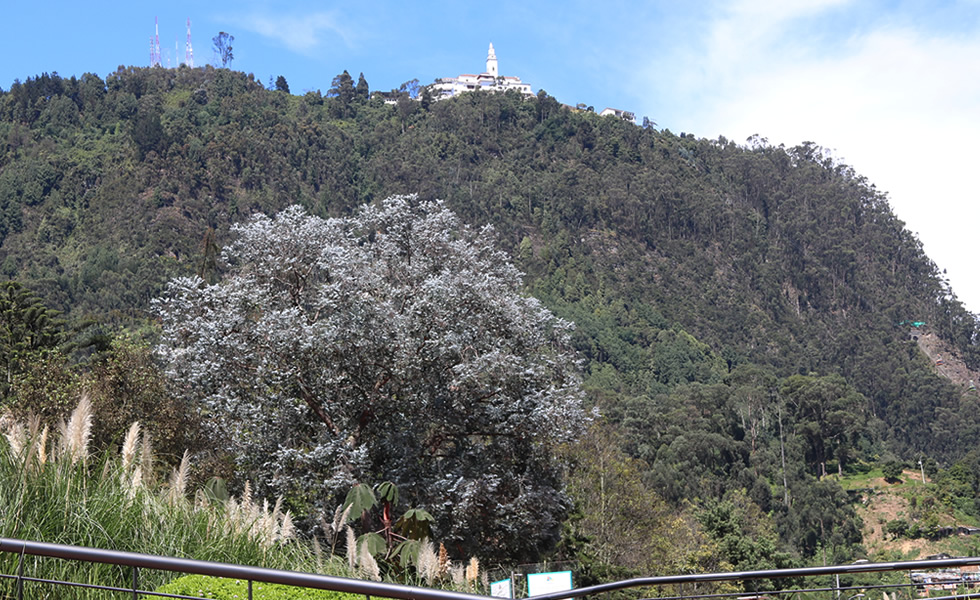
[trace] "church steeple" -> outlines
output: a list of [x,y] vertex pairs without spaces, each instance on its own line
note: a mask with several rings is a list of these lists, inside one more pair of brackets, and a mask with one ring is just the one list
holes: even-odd
[[489,49],[487,59],[487,67],[486,72],[494,77],[498,77],[499,76],[497,60],[494,50],[492,42],[490,42]]

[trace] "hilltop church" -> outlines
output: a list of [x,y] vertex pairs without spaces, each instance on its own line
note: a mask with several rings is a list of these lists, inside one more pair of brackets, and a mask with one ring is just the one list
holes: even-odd
[[522,82],[519,77],[511,76],[500,76],[493,44],[490,42],[486,65],[486,71],[478,75],[468,74],[462,74],[454,78],[440,78],[430,87],[433,97],[437,100],[456,96],[462,93],[472,91],[483,91],[502,92],[510,90],[515,90],[526,96],[534,96],[530,85]]

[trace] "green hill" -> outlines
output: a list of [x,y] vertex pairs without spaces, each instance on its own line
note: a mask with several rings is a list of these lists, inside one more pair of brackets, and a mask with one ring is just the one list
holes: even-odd
[[273,213],[295,203],[320,216],[338,215],[393,194],[415,193],[423,200],[441,198],[470,225],[493,224],[503,247],[526,274],[526,288],[560,316],[576,322],[576,344],[585,358],[586,385],[647,489],[676,507],[745,490],[751,502],[772,520],[783,545],[804,558],[830,546],[850,553],[856,527],[839,485],[819,476],[892,456],[911,460],[922,454],[949,467],[980,442],[978,395],[941,377],[909,336],[907,321],[919,321],[970,369],[980,369],[980,325],[944,284],[935,266],[874,185],[809,142],[787,149],[754,138],[745,145],[638,127],[618,119],[571,111],[543,92],[529,101],[515,94],[473,94],[435,103],[400,98],[395,105],[345,88],[296,96],[266,89],[250,76],[223,69],[121,68],[104,79],[91,74],[69,79],[47,74],[15,83],[0,95],[0,264],[1,276],[20,281],[76,323],[94,317],[108,333],[150,321],[149,302],[173,275],[197,273],[210,280],[223,272],[217,251],[228,239],[228,228],[256,212]]

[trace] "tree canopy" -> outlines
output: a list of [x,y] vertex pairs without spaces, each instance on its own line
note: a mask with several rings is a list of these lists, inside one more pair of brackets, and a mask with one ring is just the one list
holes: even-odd
[[215,54],[220,62],[222,67],[228,67],[234,58],[233,51],[234,36],[223,31],[212,38],[213,45]]
[[323,220],[293,206],[272,218],[259,215],[233,230],[236,238],[221,254],[229,270],[220,282],[208,286],[199,278],[176,278],[156,305],[164,325],[160,351],[174,380],[200,402],[220,443],[225,444],[259,488],[281,495],[303,515],[315,509],[329,511],[356,481],[391,480],[406,498],[436,515],[435,537],[463,548],[479,548],[516,559],[529,559],[556,542],[567,505],[554,448],[577,435],[586,417],[568,325],[521,291],[521,275],[495,243],[492,228],[469,229],[439,202],[421,202],[413,197],[391,197],[377,205],[365,205],[349,217]]

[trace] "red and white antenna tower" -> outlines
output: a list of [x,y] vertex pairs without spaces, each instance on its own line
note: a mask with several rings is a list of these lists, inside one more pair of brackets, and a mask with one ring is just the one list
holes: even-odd
[[193,58],[193,52],[191,40],[191,22],[189,18],[187,20],[187,35],[185,51],[185,63],[188,67],[192,68],[194,67]]
[[159,32],[158,17],[155,17],[155,35],[153,41],[153,48],[152,53],[151,66],[159,66],[161,63],[161,52],[159,40]]

